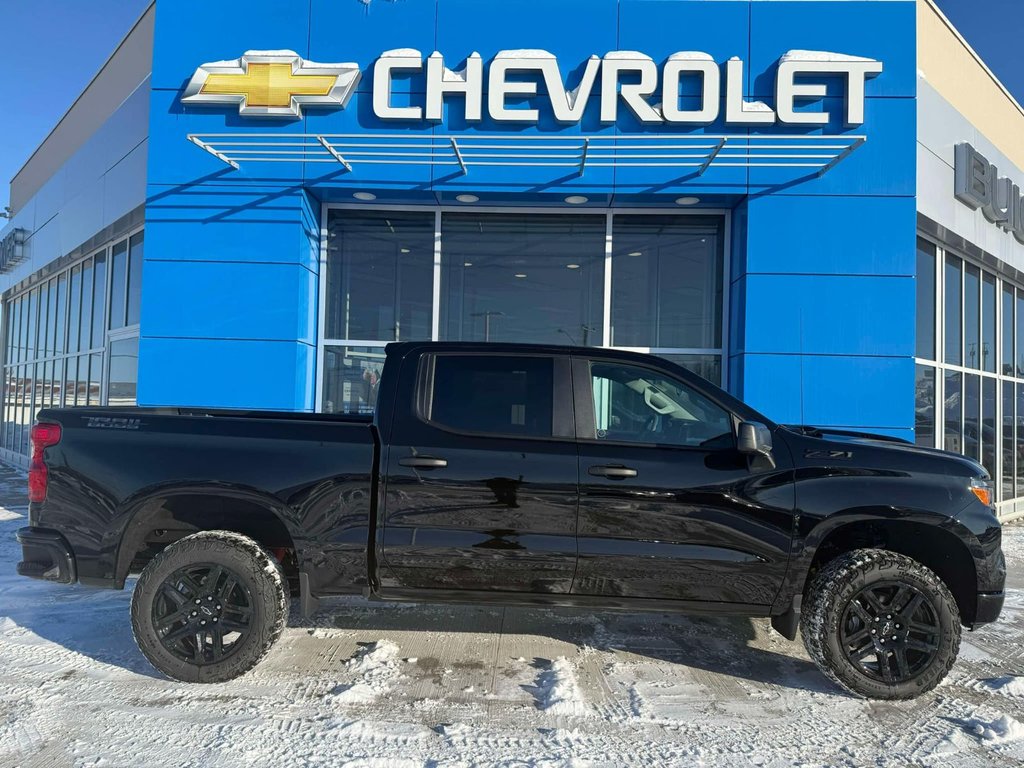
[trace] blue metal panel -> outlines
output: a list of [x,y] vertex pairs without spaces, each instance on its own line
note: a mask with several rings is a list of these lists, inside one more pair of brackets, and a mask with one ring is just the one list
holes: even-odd
[[310,211],[305,193],[292,187],[258,186],[230,186],[206,184],[193,187],[150,185],[147,206],[147,258],[155,260],[284,263],[300,264],[316,272],[318,261],[317,248],[310,245],[310,238],[318,242],[318,211]]
[[774,98],[774,66],[781,56],[791,49],[826,51],[882,60],[885,65],[884,74],[867,81],[866,92],[869,97],[884,96],[915,97],[917,72],[915,34],[916,5],[912,2],[879,2],[875,1],[811,2],[797,1],[750,2],[750,56],[748,73],[752,81],[751,92],[758,98]]
[[314,345],[316,334],[315,305],[316,275],[304,267],[291,264],[267,264],[215,262],[156,261],[150,259],[145,262],[144,281],[160,285],[160,290],[149,294],[143,307],[142,324],[148,337],[235,339],[279,341],[300,341]]
[[909,277],[749,274],[744,279],[745,351],[798,354],[913,356],[914,298],[914,279]]
[[800,196],[778,194],[752,198],[747,207],[750,231],[757,235],[745,243],[745,260],[737,259],[742,272],[779,272],[838,275],[894,275],[913,276],[916,268],[914,243],[915,233],[910,223],[916,218],[916,200],[912,197]]
[[906,414],[913,414],[914,398],[914,363],[912,358],[845,356],[746,354],[743,359],[744,381],[743,397],[755,408],[777,422],[843,426],[854,429],[871,429],[882,428],[911,431]]
[[146,406],[197,406],[230,408],[308,411],[314,407],[312,390],[308,383],[313,379],[316,352],[314,347],[299,342],[249,341],[222,339],[183,339],[149,338],[145,336],[141,339],[139,369],[139,403]]
[[258,0],[245,4],[234,2],[210,2],[206,0],[167,0],[157,3],[152,85],[154,89],[167,89],[176,93],[188,82],[196,68],[203,63],[238,58],[247,50],[290,49],[308,58],[310,31],[310,10],[307,0]]

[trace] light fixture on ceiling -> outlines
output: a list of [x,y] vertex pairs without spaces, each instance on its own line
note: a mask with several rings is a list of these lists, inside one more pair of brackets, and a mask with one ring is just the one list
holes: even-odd
[[700,198],[692,196],[685,196],[676,199],[675,202],[677,205],[684,206],[690,206],[698,204],[700,202]]
[[643,255],[641,251],[634,251],[627,254],[631,257],[639,257]]
[[516,273],[514,276],[519,279],[527,278],[527,274],[523,273]]
[[409,248],[404,248],[404,247],[400,249],[400,252],[403,254],[408,254],[411,252]]
[[368,192],[357,192],[353,194],[354,198],[361,201],[372,201],[377,199],[377,196],[375,194]]
[[573,263],[565,265],[567,269],[574,270],[579,269],[581,265]]
[[478,196],[471,194],[460,194],[456,196],[456,200],[463,203],[474,203],[478,202],[480,198]]
[[580,195],[570,195],[565,198],[565,202],[572,205],[580,205],[589,202],[589,200],[587,197]]
[[474,263],[466,261],[468,262],[464,262],[464,267],[472,267]]

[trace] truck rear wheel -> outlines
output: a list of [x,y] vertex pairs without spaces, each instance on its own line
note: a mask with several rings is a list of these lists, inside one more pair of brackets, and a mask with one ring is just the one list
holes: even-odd
[[927,567],[904,555],[884,550],[866,549],[849,552],[828,563],[814,578],[807,597],[801,624],[803,640],[810,656],[824,674],[851,692],[872,699],[911,699],[934,688],[946,676],[958,656],[961,634],[958,606],[944,583]]
[[253,539],[228,531],[207,531],[188,536],[167,547],[146,566],[135,587],[131,609],[132,628],[139,648],[155,668],[172,679],[188,682],[214,683],[233,679],[252,669],[267,654],[284,629],[288,611],[287,584],[278,561]]

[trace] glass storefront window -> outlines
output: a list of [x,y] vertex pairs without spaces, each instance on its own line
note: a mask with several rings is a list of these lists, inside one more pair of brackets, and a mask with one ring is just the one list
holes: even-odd
[[620,215],[613,218],[612,299],[611,321],[613,346],[633,347],[717,348],[721,346],[721,323],[723,292],[723,261],[721,253],[720,219],[677,215]]
[[457,213],[443,216],[441,227],[442,257],[441,339],[465,341],[507,341],[600,346],[603,342],[603,300],[606,217],[585,215]]
[[1014,315],[1014,288],[1008,284],[1004,284],[1002,290],[1002,349],[1000,357],[1002,375],[1014,376],[1014,330],[1015,326]]
[[982,464],[994,479],[997,475],[996,458],[998,433],[996,419],[997,382],[994,378],[986,377],[982,381],[982,395],[981,434],[982,438],[981,457]]
[[916,300],[917,304],[916,327],[916,357],[935,360],[936,300],[936,249],[934,245],[922,239],[918,239],[917,256]]
[[346,347],[332,346],[325,349],[323,411],[329,413],[371,414],[375,408],[380,379],[385,357],[384,347]]
[[[107,340],[108,326],[123,328],[128,320],[137,324],[142,258],[142,237],[140,232],[99,251],[7,300],[2,409],[3,423],[0,433],[0,447],[16,453],[27,453],[30,428],[39,409],[103,404],[109,388],[111,396],[110,404],[123,405],[134,403],[137,377],[138,337]],[[103,375],[109,366],[116,378],[109,386]]]
[[961,365],[962,357],[961,309],[962,286],[961,263],[959,259],[947,255],[945,262],[944,285],[945,296],[944,309],[945,351],[944,359],[946,363]]
[[115,330],[125,327],[126,307],[126,297],[128,262],[128,245],[126,240],[114,245],[111,252],[110,309],[109,329]]
[[144,233],[140,232],[131,237],[129,243],[129,254],[127,298],[126,325],[130,326],[139,324],[140,320],[141,296],[143,273],[143,263]]
[[108,405],[115,406],[130,406],[136,404],[137,392],[139,345],[138,337],[111,342],[109,356]]
[[945,431],[943,446],[945,450],[959,453],[963,452],[961,387],[962,373],[947,370],[945,374],[944,389],[944,403]]
[[927,446],[933,446],[935,441],[935,369],[929,366],[917,365],[915,383],[915,441],[918,445]]
[[360,211],[332,211],[328,217],[329,242],[327,258],[327,290],[328,300],[325,335],[330,339],[390,341],[431,339],[432,328],[434,240],[435,216],[432,212]]
[[981,351],[982,369],[989,372],[996,372],[996,283],[994,275],[986,272],[983,276],[982,285],[982,298]]
[[687,355],[659,354],[658,356],[672,361],[695,374],[709,381],[716,383],[720,382],[722,377],[721,356],[715,355]]
[[1006,381],[1002,382],[1002,463],[1001,501],[1014,498],[1015,444],[1015,426],[1016,422],[1014,409],[1015,401],[1013,382]]
[[980,342],[979,314],[980,308],[980,271],[972,265],[967,265],[964,276],[964,367],[977,369],[981,367],[982,352]]

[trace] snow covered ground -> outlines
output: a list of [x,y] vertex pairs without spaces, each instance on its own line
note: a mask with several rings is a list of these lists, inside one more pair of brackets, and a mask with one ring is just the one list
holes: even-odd
[[871,703],[846,696],[817,673],[798,643],[789,643],[769,630],[766,621],[464,607],[378,606],[353,599],[333,601],[311,622],[297,617],[263,665],[239,681],[214,686],[189,686],[160,679],[135,648],[128,621],[129,594],[44,584],[16,577],[14,531],[25,523],[24,478],[0,467],[0,766],[386,766],[484,765],[509,766],[795,766],[1018,766],[1024,758],[1024,525],[1005,529],[1012,588],[1002,622],[966,636],[961,657],[946,684],[917,701],[897,704]]

